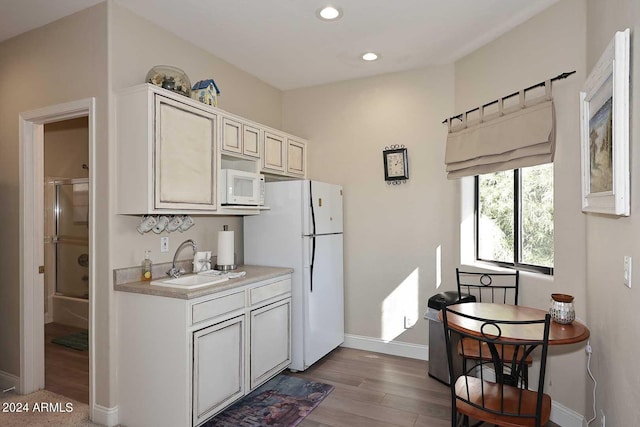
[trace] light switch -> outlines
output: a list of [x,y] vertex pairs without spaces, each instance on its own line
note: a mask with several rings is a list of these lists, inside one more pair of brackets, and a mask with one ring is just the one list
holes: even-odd
[[169,237],[167,236],[162,236],[161,239],[160,252],[165,253],[169,251]]
[[624,259],[624,285],[628,287],[629,288],[631,288],[632,278],[632,260],[631,256],[625,256]]

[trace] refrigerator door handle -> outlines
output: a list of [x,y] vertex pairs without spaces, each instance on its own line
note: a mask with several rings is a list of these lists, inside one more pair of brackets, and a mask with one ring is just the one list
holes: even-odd
[[309,181],[309,199],[311,215],[312,225],[312,233],[310,234],[315,235],[316,233],[316,225],[314,208],[313,199],[312,185],[312,181]]
[[313,279],[314,273],[313,275],[315,256],[316,242],[315,238],[316,230],[315,216],[313,200],[312,182],[310,179],[309,184],[309,199],[311,212],[312,226],[312,238],[311,236],[312,244],[312,251],[310,269],[310,292],[313,292]]
[[315,258],[316,244],[316,240],[315,236],[311,238],[312,248],[311,258],[310,271],[310,292],[313,292],[313,287],[314,267]]

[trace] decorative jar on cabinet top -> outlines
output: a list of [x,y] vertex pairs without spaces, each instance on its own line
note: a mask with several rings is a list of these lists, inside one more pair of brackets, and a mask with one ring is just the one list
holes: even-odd
[[562,324],[571,324],[575,319],[574,297],[570,295],[553,293],[551,296],[551,303],[549,312],[553,321]]
[[146,77],[146,82],[150,83],[168,90],[179,93],[186,96],[190,96],[191,86],[190,80],[184,71],[176,67],[164,65],[156,65],[149,70]]

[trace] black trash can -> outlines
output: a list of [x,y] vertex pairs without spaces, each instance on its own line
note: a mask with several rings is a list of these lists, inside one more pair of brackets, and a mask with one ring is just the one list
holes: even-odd
[[457,303],[476,302],[475,296],[463,293],[460,299],[457,291],[447,291],[436,294],[429,298],[427,311],[424,317],[429,320],[429,355],[428,372],[429,376],[438,380],[445,384],[449,385],[449,374],[446,347],[446,342],[442,322],[438,317],[440,311],[444,306]]

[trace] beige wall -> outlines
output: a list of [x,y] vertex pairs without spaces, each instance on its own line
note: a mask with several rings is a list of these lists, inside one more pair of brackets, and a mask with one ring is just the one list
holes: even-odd
[[[427,322],[421,319],[427,299],[436,289],[436,250],[441,247],[443,273],[446,283],[442,288],[455,289],[451,274],[455,266],[456,195],[454,182],[447,181],[442,166],[446,128],[439,122],[453,111],[453,66],[439,67],[391,74],[284,92],[284,129],[310,139],[308,160],[311,179],[342,184],[344,189],[345,250],[344,254],[345,286],[345,325],[347,334],[425,345],[427,338]],[[393,144],[404,144],[408,149],[410,178],[404,185],[387,185],[384,180],[382,149]],[[420,319],[414,328],[404,332],[404,314]]]
[[0,86],[4,94],[0,101],[0,144],[3,153],[0,170],[0,200],[5,207],[0,214],[0,219],[7,225],[0,248],[0,266],[5,273],[0,289],[0,371],[17,376],[19,372],[19,290],[18,251],[19,241],[18,114],[24,111],[89,97],[97,97],[95,164],[93,174],[97,194],[95,207],[98,224],[96,239],[96,271],[92,272],[96,282],[95,302],[96,372],[96,387],[95,402],[102,407],[111,408],[117,405],[117,355],[114,310],[117,296],[112,289],[112,268],[135,265],[141,261],[145,249],[152,249],[154,262],[168,262],[178,244],[184,239],[195,238],[202,248],[214,249],[218,230],[225,224],[238,231],[236,241],[238,257],[242,260],[242,223],[240,218],[196,218],[196,225],[188,232],[171,235],[170,254],[159,254],[159,237],[155,235],[139,236],[135,230],[139,218],[118,216],[114,213],[115,187],[114,141],[108,138],[107,129],[115,124],[107,112],[112,91],[143,82],[149,68],[157,64],[170,64],[180,66],[195,80],[214,77],[222,90],[221,107],[254,120],[276,127],[281,126],[281,93],[252,76],[194,47],[171,34],[135,16],[113,2],[106,2],[0,44]]
[[[90,97],[96,97],[96,154],[98,158],[107,159],[107,96],[105,83],[107,79],[106,4],[101,4],[4,42],[0,44],[0,85],[3,95],[0,99],[0,143],[2,154],[0,161],[0,202],[4,208],[0,213],[0,222],[5,225],[0,248],[0,269],[3,273],[0,290],[0,371],[19,376],[20,363],[19,310],[19,217],[19,163],[18,114],[29,110]],[[93,274],[96,279],[96,317],[97,355],[96,372],[101,379],[109,378],[108,351],[109,343],[106,325],[108,302],[103,291],[111,285],[111,277],[108,271],[108,229],[102,227],[98,232],[96,258],[102,260]],[[95,206],[98,219],[106,224],[108,207],[106,198],[98,198]],[[106,168],[99,165],[93,172],[98,188],[106,188]],[[98,404],[108,406],[108,400],[101,389],[96,396]]]
[[[189,77],[192,84],[203,79],[213,78],[221,92],[218,106],[222,109],[278,129],[281,127],[281,108],[282,92],[251,75],[189,43],[128,10],[113,1],[110,16],[110,84],[114,91],[143,83],[149,70],[155,65],[171,65],[182,69]],[[211,43],[233,43],[233,40],[212,40]]]
[[[277,128],[281,127],[281,92],[250,75],[209,54],[113,2],[110,6],[109,22],[110,82],[113,92],[135,85],[143,83],[149,69],[155,65],[162,64],[174,65],[185,71],[193,83],[203,78],[214,78],[221,90],[220,108]],[[112,221],[114,241],[112,246],[113,268],[135,265],[142,260],[145,249],[151,249],[153,262],[170,262],[176,247],[185,239],[192,238],[198,243],[199,248],[216,251],[217,245],[217,233],[225,224],[236,231],[236,250],[238,261],[242,261],[242,217],[195,217],[195,225],[188,232],[167,234],[170,238],[170,253],[159,253],[160,237],[152,233],[140,236],[135,229],[140,217],[112,215]],[[111,198],[114,203],[116,191],[126,191],[126,189],[117,189],[115,178],[117,171],[114,163],[112,173]],[[179,258],[187,258],[190,254],[186,252]],[[116,140],[111,140],[113,150]]]
[[57,122],[45,125],[44,158],[44,177],[67,178],[88,178],[88,169],[84,169],[81,165],[89,163],[89,146],[88,141],[89,137],[88,122],[87,117],[79,118]]
[[[525,273],[522,278],[520,304],[547,310],[551,292],[569,293],[575,296],[577,316],[590,325],[586,306],[585,283],[585,219],[581,209],[578,93],[584,81],[585,70],[586,7],[583,0],[563,0],[500,38],[455,63],[455,111],[461,112],[565,72],[575,70],[577,74],[553,84],[557,126],[557,144],[554,165],[554,194],[555,268],[553,277]],[[584,344],[551,348],[548,363],[546,391],[558,402],[581,414],[585,414],[585,393],[575,391],[587,388]],[[462,236],[462,244],[472,245],[472,236]]]
[[[131,12],[116,2],[109,2],[109,82],[113,97],[121,89],[143,83],[149,69],[155,65],[162,64],[177,66],[185,71],[193,83],[203,78],[214,78],[222,92],[219,106],[226,110],[274,127],[281,127],[281,92],[250,75],[211,55]],[[115,110],[111,110],[110,126],[111,131],[110,150],[110,183],[109,188],[110,208],[111,251],[109,269],[127,267],[139,264],[143,260],[145,248],[151,250],[151,258],[154,263],[170,262],[179,244],[186,239],[194,239],[200,250],[217,250],[217,233],[226,225],[236,232],[235,246],[238,262],[242,262],[243,256],[242,217],[194,216],[195,225],[185,233],[162,233],[161,236],[169,236],[169,253],[160,253],[160,236],[152,233],[141,235],[135,230],[141,218],[133,216],[122,216],[115,213],[116,191],[127,191],[116,187],[117,166],[115,162]],[[117,302],[117,293],[111,291],[111,298],[116,301],[110,305],[111,313],[110,323],[111,339],[115,341],[115,306]],[[109,378],[111,407],[117,404],[117,378]],[[117,366],[116,346],[112,344],[110,356],[113,367]],[[178,259],[187,259],[192,255],[187,247]]]
[[[597,416],[599,421],[602,410],[606,416],[606,424],[612,426],[625,426],[640,425],[640,408],[637,403],[640,399],[639,376],[635,363],[640,350],[640,296],[638,289],[640,278],[638,267],[640,259],[640,196],[638,181],[640,162],[640,43],[640,3],[636,0],[588,0],[587,27],[587,70],[590,71],[614,36],[615,32],[631,27],[631,89],[630,98],[631,110],[630,129],[631,217],[619,218],[587,214],[587,279],[586,290],[591,332],[591,344],[593,349],[592,368],[598,382],[597,393]],[[636,268],[633,273],[631,290],[623,286],[623,259],[625,255],[633,256]]]
[[[419,288],[414,296],[421,313],[429,296],[435,292],[436,276],[435,250],[440,245],[442,252],[442,287],[437,291],[455,289],[454,268],[460,264],[460,254],[473,243],[460,234],[460,205],[462,182],[446,180],[443,166],[445,130],[440,121],[452,113],[463,111],[566,71],[576,70],[577,74],[554,85],[558,122],[555,170],[555,277],[525,274],[522,280],[521,303],[547,310],[551,292],[565,292],[574,294],[579,317],[587,322],[585,287],[585,220],[580,211],[580,167],[577,93],[585,77],[586,8],[583,0],[565,0],[495,41],[449,66],[388,75],[284,92],[284,129],[310,139],[309,164],[311,178],[343,184],[345,193],[345,284],[347,333],[375,338],[385,338],[385,301],[415,269],[419,269]],[[556,401],[581,414],[585,414],[585,393],[574,393],[587,387],[583,344],[552,349],[548,365],[549,372],[547,389]],[[381,152],[385,145],[401,143],[408,147],[411,177],[406,185],[388,187],[383,180]],[[426,321],[420,321],[414,328],[398,336],[397,341],[420,344],[427,344]],[[399,311],[390,320],[394,326],[401,322],[403,312]]]

